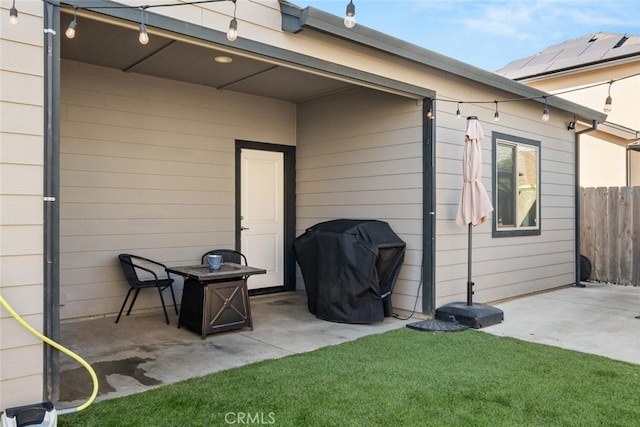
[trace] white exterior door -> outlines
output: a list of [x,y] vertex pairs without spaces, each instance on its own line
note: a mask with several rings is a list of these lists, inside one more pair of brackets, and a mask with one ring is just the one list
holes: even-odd
[[282,152],[277,152],[247,149],[242,148],[241,156],[241,251],[246,255],[249,265],[267,270],[267,274],[251,276],[248,281],[248,289],[255,289],[284,286],[284,215],[283,211],[284,177],[284,156]]

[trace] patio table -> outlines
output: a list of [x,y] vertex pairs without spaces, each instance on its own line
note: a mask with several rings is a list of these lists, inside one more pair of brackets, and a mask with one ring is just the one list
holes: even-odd
[[219,270],[210,271],[208,265],[199,265],[167,267],[167,272],[185,277],[178,323],[178,329],[183,325],[189,329],[200,334],[203,340],[207,335],[219,332],[247,327],[253,329],[250,305],[248,296],[247,279],[250,275],[259,274],[265,274],[267,270],[231,263],[222,263]]

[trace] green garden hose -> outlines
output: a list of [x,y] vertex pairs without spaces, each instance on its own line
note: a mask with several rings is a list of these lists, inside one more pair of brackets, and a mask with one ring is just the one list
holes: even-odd
[[98,393],[99,386],[96,374],[92,367],[82,358],[78,355],[60,344],[45,336],[36,330],[30,325],[17,313],[13,309],[0,293],[0,303],[11,316],[15,319],[26,329],[42,341],[74,359],[87,369],[93,381],[93,391],[89,399],[82,405],[76,407],[59,410],[56,412],[61,415],[68,414],[81,411],[93,403]]

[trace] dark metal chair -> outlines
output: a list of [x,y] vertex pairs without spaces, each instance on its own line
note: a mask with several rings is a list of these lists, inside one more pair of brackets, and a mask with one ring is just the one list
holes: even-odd
[[[164,264],[139,256],[128,254],[120,254],[119,259],[127,281],[130,287],[115,322],[117,324],[129,298],[131,292],[135,290],[133,298],[126,314],[128,317],[141,288],[156,288],[159,293],[167,325],[170,323],[165,305],[162,292],[169,287],[177,315],[178,313],[176,301],[172,285],[174,281],[169,275]],[[158,273],[151,268],[153,266],[164,268],[167,278],[159,278]],[[139,270],[149,273],[153,278],[141,280],[138,275]]]
[[201,263],[204,264],[206,263],[206,259],[208,255],[221,255],[223,259],[223,262],[228,262],[232,263],[239,264],[246,266],[248,265],[245,255],[240,252],[234,250],[228,249],[215,249],[205,253],[201,258]]

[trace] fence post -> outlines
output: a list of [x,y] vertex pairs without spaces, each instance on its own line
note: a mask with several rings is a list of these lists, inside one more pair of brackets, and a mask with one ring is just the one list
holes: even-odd
[[595,189],[596,201],[592,214],[594,215],[593,221],[594,223],[594,235],[595,255],[594,259],[595,269],[595,274],[594,278],[597,280],[603,280],[608,274],[608,260],[606,254],[608,247],[608,243],[607,238],[608,234],[607,219],[607,188],[603,187],[599,187]]
[[632,232],[633,223],[632,200],[632,187],[621,187],[619,190],[618,215],[617,219],[618,223],[618,228],[617,251],[618,255],[617,259],[618,263],[617,268],[618,273],[617,275],[618,279],[616,283],[627,285],[632,284],[633,251]]

